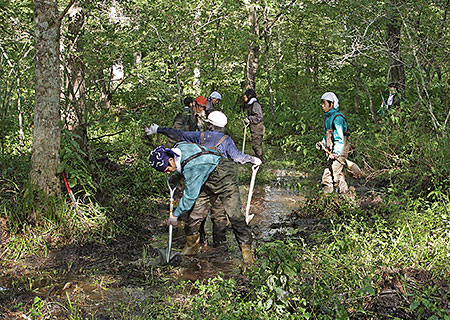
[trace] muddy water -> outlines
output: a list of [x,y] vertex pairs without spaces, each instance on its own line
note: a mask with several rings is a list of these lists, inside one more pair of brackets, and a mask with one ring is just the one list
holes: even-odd
[[[101,252],[94,252],[90,255],[79,257],[90,261],[86,274],[79,268],[77,273],[68,270],[40,283],[34,282],[32,290],[43,298],[53,297],[63,299],[69,295],[78,301],[84,301],[87,308],[94,314],[110,313],[114,319],[114,305],[122,305],[128,302],[134,304],[155,299],[155,295],[168,289],[155,287],[156,279],[161,283],[161,279],[173,284],[181,280],[195,281],[211,278],[221,274],[226,278],[240,275],[241,254],[230,228],[227,233],[227,242],[229,246],[227,250],[207,248],[194,257],[176,256],[169,265],[162,266],[157,255],[157,248],[167,248],[168,235],[167,228],[161,226],[156,234],[149,236],[146,243],[122,243],[131,250],[125,254],[129,261],[115,253],[105,254]],[[301,172],[279,169],[262,169],[270,171],[268,176],[275,177],[271,182],[263,184],[257,178],[251,206],[251,213],[255,215],[250,224],[254,235],[254,243],[255,247],[281,233],[285,235],[295,234],[296,228],[286,222],[290,213],[300,207],[305,201],[309,191],[319,178]],[[184,245],[184,233],[181,224],[174,231],[172,249],[179,252]],[[240,189],[243,212],[246,206],[248,190],[248,185],[241,185]],[[212,242],[211,223],[208,218],[206,229],[211,244]],[[101,262],[96,263],[91,258],[96,255],[102,256]],[[2,291],[9,290],[0,283]],[[104,248],[108,252],[113,248]]]
[[[282,169],[264,169],[271,171],[270,176],[276,177],[272,182],[263,185],[259,184],[257,179],[252,199],[250,213],[255,215],[250,223],[254,236],[255,244],[270,240],[273,235],[281,233],[287,235],[292,234],[297,231],[285,223],[292,211],[299,208],[305,202],[307,193],[313,183],[317,183],[317,178],[305,173]],[[221,273],[226,277],[239,274],[240,270],[241,255],[231,230],[226,234],[229,247],[227,251],[206,248],[202,253],[194,257],[178,257],[172,262],[173,270],[173,275],[183,280],[199,280],[213,277]],[[249,189],[249,185],[241,185],[240,190],[243,213],[245,211]],[[213,243],[211,238],[212,230],[209,219],[206,225],[206,231],[209,236],[209,242]]]

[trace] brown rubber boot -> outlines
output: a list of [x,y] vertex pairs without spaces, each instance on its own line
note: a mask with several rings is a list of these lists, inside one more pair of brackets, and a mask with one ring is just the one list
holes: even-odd
[[241,244],[240,246],[243,262],[243,266],[244,268],[249,265],[253,264],[255,262],[252,251],[251,246],[252,245],[246,244]]
[[200,234],[198,233],[190,236],[186,236],[186,243],[181,253],[181,255],[195,255],[199,252],[200,246]]

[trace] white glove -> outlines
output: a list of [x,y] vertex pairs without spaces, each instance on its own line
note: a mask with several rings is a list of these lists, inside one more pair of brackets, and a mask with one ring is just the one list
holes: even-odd
[[153,123],[150,127],[145,127],[145,131],[147,135],[152,135],[157,133],[157,129],[160,127],[158,125]]
[[322,150],[323,146],[321,142],[317,142],[316,145],[316,149],[318,150]]
[[249,121],[248,117],[244,119],[244,121],[245,125],[249,125],[250,123],[250,119]]
[[256,157],[254,157],[253,160],[253,164],[258,166],[262,164],[262,163],[261,159],[260,159]]
[[167,225],[171,225],[176,226],[178,222],[178,217],[177,217],[172,214],[171,213],[167,221]]

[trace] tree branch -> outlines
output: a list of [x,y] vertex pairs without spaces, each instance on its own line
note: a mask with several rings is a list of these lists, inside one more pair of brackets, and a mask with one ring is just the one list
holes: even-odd
[[293,5],[295,4],[296,0],[292,0],[290,4],[282,11],[276,15],[274,19],[266,26],[260,36],[260,40],[261,39],[264,37],[265,33],[269,31],[277,21],[283,13]]
[[77,0],[71,0],[64,10],[62,12],[59,18],[58,19],[58,20],[60,23],[65,16],[69,10],[75,2]]

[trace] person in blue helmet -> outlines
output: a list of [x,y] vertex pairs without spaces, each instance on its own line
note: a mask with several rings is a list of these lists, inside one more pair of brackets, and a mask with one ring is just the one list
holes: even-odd
[[[208,131],[204,132],[192,132],[182,131],[172,128],[163,128],[155,124],[145,129],[148,135],[158,133],[163,134],[176,141],[187,141],[211,148],[220,152],[225,157],[241,164],[250,163],[258,165],[262,163],[260,159],[240,152],[235,145],[231,137],[225,135],[225,127],[227,123],[227,118],[225,114],[219,111],[214,111],[208,115],[207,123]],[[227,217],[222,203],[217,200],[213,203],[212,207],[208,205],[209,198],[201,198],[197,207],[198,208],[197,215],[205,217],[202,223],[203,225],[210,208],[211,210],[210,214],[213,225],[213,247],[225,246],[226,238],[226,231]],[[202,226],[200,229],[200,243],[202,246],[205,242],[205,235]],[[188,253],[196,254],[198,250],[195,248]]]
[[160,146],[152,151],[149,159],[151,167],[160,172],[169,173],[180,172],[185,177],[185,188],[178,206],[170,216],[168,220],[168,224],[177,225],[178,217],[189,212],[192,208],[189,218],[189,226],[186,230],[186,248],[193,248],[198,245],[200,239],[198,231],[203,217],[198,214],[199,198],[209,199],[209,206],[218,199],[222,202],[227,216],[230,221],[232,229],[241,251],[244,267],[255,262],[251,248],[252,238],[251,230],[245,222],[245,218],[241,211],[241,204],[239,192],[237,171],[233,169],[233,162],[221,156],[220,152],[203,146],[186,142],[180,142],[170,149]]
[[345,116],[339,111],[339,101],[336,95],[332,92],[327,92],[321,96],[321,106],[325,114],[324,119],[324,135],[322,140],[316,143],[316,148],[320,151],[324,147],[332,153],[327,156],[327,164],[322,176],[322,189],[324,193],[332,193],[335,188],[342,194],[347,194],[349,189],[345,179],[343,164],[348,155],[350,146],[349,136],[349,132]]
[[207,98],[207,102],[205,110],[207,115],[214,111],[222,111],[220,110],[220,106],[219,104],[222,98],[221,94],[215,91],[210,94],[211,95]]

